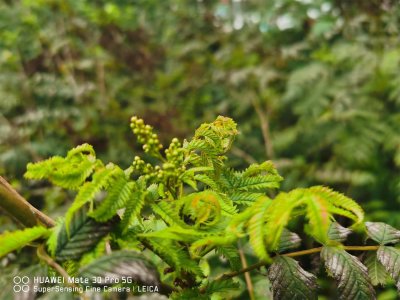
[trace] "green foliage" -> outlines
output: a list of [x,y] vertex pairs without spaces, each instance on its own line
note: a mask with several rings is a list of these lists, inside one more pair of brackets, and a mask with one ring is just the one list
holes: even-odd
[[[258,262],[248,267],[250,271],[263,266],[267,267],[272,294],[277,299],[316,299],[318,295],[317,277],[302,268],[295,257],[320,252],[329,276],[335,277],[341,299],[374,299],[374,285],[386,283],[388,273],[398,283],[400,271],[399,249],[385,245],[399,243],[398,230],[384,223],[364,222],[364,211],[355,201],[327,187],[321,186],[294,189],[288,192],[280,192],[273,196],[283,180],[271,162],[255,163],[241,171],[233,169],[227,163],[227,151],[233,147],[233,140],[238,133],[235,122],[227,117],[218,117],[215,122],[201,125],[193,139],[180,142],[175,137],[164,151],[159,146],[159,137],[141,119],[133,118],[134,127],[144,145],[150,145],[144,157],[134,157],[131,165],[124,170],[117,165],[96,160],[91,175],[67,185],[76,168],[70,157],[93,155],[93,149],[87,145],[79,146],[68,152],[65,158],[57,158],[57,170],[63,169],[54,182],[53,158],[29,165],[26,177],[47,179],[54,184],[76,191],[75,200],[47,237],[47,229],[26,229],[35,232],[35,236],[20,232],[26,238],[21,244],[3,249],[4,254],[14,250],[39,237],[46,237],[50,257],[43,253],[38,256],[47,263],[52,260],[63,262],[63,267],[72,275],[97,279],[92,285],[142,285],[157,286],[157,291],[176,299],[215,299],[237,297],[244,289],[233,277],[243,274],[246,256]],[[357,234],[366,233],[377,245],[345,246],[345,242],[353,231]],[[346,251],[372,251],[363,262]],[[294,250],[315,242],[323,247]],[[134,282],[120,282],[124,277],[132,277]],[[209,263],[217,259],[220,269]],[[107,283],[109,276],[120,281]],[[350,228],[342,226],[352,223]]]
[[95,167],[102,163],[98,160],[96,160],[95,153],[92,146],[87,144],[83,144],[69,151],[66,157],[64,158],[56,156],[44,161],[39,162],[34,164],[30,163],[27,166],[27,171],[24,176],[29,179],[41,179],[46,178],[54,184],[67,189],[76,189],[81,186],[86,179],[91,175]]
[[47,237],[49,230],[44,227],[39,226],[35,227],[29,228],[23,230],[19,230],[11,232],[5,232],[0,235],[0,257],[1,257],[15,250],[19,249],[36,240],[43,237]]
[[[184,196],[192,188],[201,192],[207,185],[224,200],[220,227],[245,206],[253,206],[260,196],[275,198],[272,190],[232,191],[223,179],[227,170],[218,171],[221,161],[216,157],[210,159],[199,149],[193,154],[193,164],[201,165],[206,159],[208,171],[195,171],[191,164],[181,170],[183,149],[177,144],[167,143],[173,137],[186,138],[198,123],[209,121],[218,114],[231,115],[241,126],[226,163],[241,170],[256,161],[271,159],[285,180],[282,184],[282,191],[323,184],[358,200],[370,220],[384,222],[399,228],[400,218],[398,213],[400,189],[398,173],[400,164],[399,136],[400,78],[397,66],[400,60],[398,19],[399,11],[397,1],[340,1],[326,0],[304,1],[275,0],[269,1],[174,1],[172,9],[170,1],[94,1],[80,0],[58,1],[8,1],[0,2],[0,170],[21,187],[24,196],[53,216],[61,216],[74,198],[74,193],[44,188],[43,183],[19,181],[28,161],[37,161],[56,155],[53,162],[58,162],[71,147],[86,142],[93,145],[99,158],[106,162],[111,161],[125,170],[132,162],[131,149],[147,152],[140,160],[144,163],[128,181],[135,181],[140,176],[163,177],[155,188],[159,195],[150,194],[145,187],[136,188],[128,202],[120,209],[122,198],[104,214],[100,218],[123,213],[122,230],[138,225],[138,219],[156,216],[153,208],[163,207],[150,201],[178,197],[180,182],[184,184]],[[75,156],[76,170],[60,181],[56,173],[50,181],[77,190],[83,181],[91,182],[91,162]],[[142,116],[153,126],[133,128],[149,147],[144,150],[129,137],[130,129],[125,124],[133,113]],[[297,206],[288,221],[288,227],[301,235],[304,247],[314,240],[302,233],[303,208]],[[215,134],[201,133],[196,142],[202,147],[205,139],[210,153],[230,147],[231,137],[214,147]],[[159,144],[164,144],[170,151],[164,157],[167,161],[154,166],[160,172],[153,172],[146,163],[157,164],[150,154],[165,155]],[[102,187],[94,198],[90,214],[99,207],[110,190]],[[321,242],[326,240],[325,232],[328,221],[321,229],[310,226],[305,229]],[[232,225],[238,236],[246,238],[250,235],[247,221]],[[322,200],[308,205],[309,215],[324,204]],[[211,237],[213,241],[221,242],[227,231]],[[9,220],[1,217],[2,230],[10,228]],[[334,214],[335,220],[348,227],[349,222]],[[329,241],[344,242],[343,238],[329,235]],[[163,224],[158,227],[143,225],[149,231],[160,230]],[[314,215],[310,223],[325,221]],[[161,137],[153,140],[154,127]],[[254,223],[254,237],[260,226]],[[267,248],[264,240],[257,246]],[[259,250],[259,256],[267,256]]]

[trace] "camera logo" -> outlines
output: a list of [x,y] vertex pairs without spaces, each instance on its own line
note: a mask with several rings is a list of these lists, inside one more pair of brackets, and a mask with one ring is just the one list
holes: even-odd
[[13,286],[13,291],[17,293],[22,292],[29,292],[29,277],[27,276],[19,277],[21,276],[16,276],[13,278],[14,288]]

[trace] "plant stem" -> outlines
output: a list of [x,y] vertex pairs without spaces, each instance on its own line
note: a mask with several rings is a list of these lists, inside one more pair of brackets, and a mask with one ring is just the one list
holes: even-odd
[[[245,272],[244,275],[246,283],[249,296],[251,300],[253,300],[255,299],[254,292],[253,283],[252,285],[251,277],[249,272]],[[241,261],[243,267],[246,268],[248,267],[246,258],[241,244],[239,239],[238,244],[238,248],[239,254]]]
[[[216,280],[223,280],[231,278],[239,275],[245,273],[252,271],[266,265],[271,264],[268,262],[262,261],[242,269],[238,271],[233,272],[225,273],[216,278]],[[324,247],[317,247],[319,248],[315,248],[304,250],[299,251],[283,254],[282,255],[282,256],[293,257],[301,256],[320,252],[323,248]],[[352,251],[376,251],[381,246],[343,246],[344,251],[345,250]]]
[[0,176],[0,208],[13,218],[26,227],[32,227],[41,224],[47,227],[52,227],[56,224],[52,219],[34,207],[21,196],[4,178]]

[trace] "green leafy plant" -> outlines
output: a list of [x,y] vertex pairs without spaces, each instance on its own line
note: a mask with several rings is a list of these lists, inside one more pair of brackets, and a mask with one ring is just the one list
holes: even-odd
[[[173,299],[210,299],[233,298],[240,287],[239,275],[266,268],[265,282],[269,281],[274,299],[317,299],[318,292],[317,277],[323,275],[306,271],[295,258],[320,253],[320,265],[325,267],[328,275],[336,281],[341,299],[375,299],[374,285],[385,284],[391,277],[400,291],[400,250],[393,246],[400,242],[400,231],[384,223],[364,222],[364,211],[355,201],[324,186],[295,189],[289,192],[281,192],[274,196],[283,179],[270,161],[251,165],[240,171],[230,168],[227,162],[227,155],[238,133],[235,122],[230,118],[219,116],[214,122],[203,124],[196,130],[193,138],[182,142],[175,138],[164,149],[152,127],[134,116],[131,120],[131,127],[145,153],[143,157],[136,156],[126,170],[112,163],[104,163],[98,159],[92,146],[84,144],[69,151],[65,157],[58,156],[27,165],[26,179],[45,180],[76,193],[75,199],[63,218],[59,219],[54,226],[38,226],[21,231],[9,232],[0,235],[0,254],[4,255],[30,243],[38,248],[37,254],[41,261],[64,277],[74,276],[87,278],[92,286],[105,286],[110,275],[114,279],[117,286],[126,284],[133,292],[136,285],[155,286],[155,291],[167,295]],[[209,262],[212,255],[225,258],[229,264],[228,270],[218,273]],[[344,245],[350,234],[368,238],[360,245]],[[248,243],[251,256],[259,261],[248,266],[242,245]],[[247,281],[249,296],[254,299],[253,292]],[[127,277],[133,280],[129,283],[118,280]],[[297,232],[290,231],[294,224]],[[364,259],[354,254],[364,254]],[[83,283],[72,283],[78,287]]]

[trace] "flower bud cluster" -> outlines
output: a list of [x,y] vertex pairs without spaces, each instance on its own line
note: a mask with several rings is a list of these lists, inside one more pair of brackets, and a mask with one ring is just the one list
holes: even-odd
[[130,126],[132,129],[133,133],[137,136],[138,142],[142,144],[143,146],[143,150],[147,153],[154,154],[159,153],[159,150],[163,147],[158,138],[157,134],[153,133],[153,127],[144,123],[143,119],[138,118],[135,116],[131,118],[131,122]]
[[169,147],[169,148],[165,150],[165,154],[167,159],[167,162],[163,164],[163,168],[166,173],[170,176],[178,176],[187,169],[185,167],[183,164],[184,156],[184,149],[183,149],[181,144],[177,138],[173,138]]

